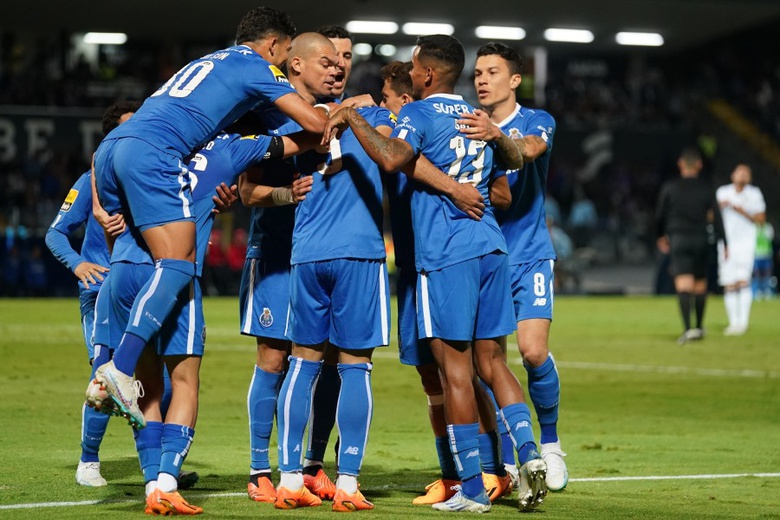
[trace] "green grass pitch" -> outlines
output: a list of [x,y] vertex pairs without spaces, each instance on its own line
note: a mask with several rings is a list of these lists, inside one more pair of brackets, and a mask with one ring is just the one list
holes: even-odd
[[[740,338],[722,336],[726,322],[721,298],[710,298],[707,311],[708,334],[704,341],[678,346],[674,340],[681,331],[675,299],[663,297],[559,297],[550,345],[558,363],[562,384],[562,406],[559,427],[572,481],[564,492],[550,495],[541,509],[544,519],[626,518],[780,518],[780,300],[754,303],[750,331]],[[143,513],[143,487],[129,427],[113,418],[101,451],[102,468],[110,486],[98,489],[80,488],[73,479],[79,453],[80,413],[89,370],[80,333],[77,299],[67,300],[0,300],[0,518],[139,518]],[[283,512],[245,497],[249,455],[246,396],[254,359],[254,341],[237,334],[237,301],[226,298],[206,300],[208,342],[202,371],[201,404],[196,437],[185,467],[200,473],[201,482],[184,496],[205,509],[205,516],[213,518],[301,517],[320,518],[333,517],[329,507]],[[426,403],[414,369],[398,364],[395,345],[377,351],[373,376],[375,411],[368,449],[360,481],[362,489],[377,509],[356,514],[374,518],[412,518],[442,516],[429,508],[411,506],[411,500],[437,475],[437,461],[427,418]],[[492,518],[518,518],[515,500],[503,499],[489,513]],[[511,362],[522,383],[527,379],[512,345]],[[626,477],[660,477],[640,481]],[[736,474],[751,476],[716,478]]]

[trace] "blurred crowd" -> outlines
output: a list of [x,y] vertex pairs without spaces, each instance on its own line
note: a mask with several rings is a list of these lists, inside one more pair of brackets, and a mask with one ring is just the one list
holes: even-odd
[[[558,121],[558,137],[586,128],[685,129],[693,140],[697,137],[706,158],[716,145],[695,128],[694,108],[702,99],[725,98],[766,133],[780,141],[780,56],[765,45],[776,31],[771,28],[753,31],[749,37],[738,37],[670,57],[651,53],[641,54],[572,57],[550,53],[543,107]],[[678,148],[649,161],[618,156],[604,162],[592,175],[583,178],[583,158],[553,150],[548,182],[550,228],[558,239],[560,257],[570,257],[575,289],[577,270],[587,262],[644,261],[654,256],[653,221],[657,194],[662,182],[676,171],[673,161]],[[143,99],[176,70],[178,64],[200,55],[203,48],[154,44],[101,48],[91,62],[48,39],[21,41],[6,33],[0,41],[0,105],[104,107],[117,99]],[[0,257],[3,269],[2,294],[35,294],[47,286],[57,293],[73,289],[60,281],[62,272],[48,254],[41,254],[41,240],[70,186],[88,167],[82,150],[55,149],[0,163]],[[236,291],[246,239],[245,219],[235,218],[233,227],[215,230],[210,250],[206,286],[211,294]],[[355,65],[352,89],[378,93],[380,58],[376,56]],[[528,104],[540,106],[537,100],[528,100]]]

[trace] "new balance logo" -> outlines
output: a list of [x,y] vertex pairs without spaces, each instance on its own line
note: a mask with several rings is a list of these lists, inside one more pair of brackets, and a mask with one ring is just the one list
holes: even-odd
[[345,454],[354,455],[358,455],[359,453],[359,448],[355,446],[348,446],[344,451]]
[[479,456],[479,450],[473,450],[466,455],[466,459]]
[[533,304],[533,306],[545,306],[547,303],[547,298],[536,298]]
[[522,428],[531,428],[531,426],[529,422],[527,421],[521,421],[516,425],[515,430],[516,431]]

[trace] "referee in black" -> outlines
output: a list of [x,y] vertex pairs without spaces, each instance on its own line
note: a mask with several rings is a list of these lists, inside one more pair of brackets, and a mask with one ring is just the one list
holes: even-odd
[[[668,181],[662,187],[657,208],[658,249],[665,254],[670,254],[670,269],[678,299],[685,330],[678,340],[679,344],[704,338],[703,320],[707,291],[707,271],[709,262],[710,246],[707,228],[710,223],[714,224],[716,238],[725,241],[725,235],[713,184],[698,177],[703,165],[701,155],[695,148],[687,148],[682,151],[677,163],[680,173],[680,178]],[[692,304],[695,308],[696,326],[692,328],[690,315]]]

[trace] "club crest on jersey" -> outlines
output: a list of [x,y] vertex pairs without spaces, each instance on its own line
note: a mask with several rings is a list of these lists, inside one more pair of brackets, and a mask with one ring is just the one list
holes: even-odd
[[276,81],[276,82],[285,83],[289,83],[289,82],[284,73],[277,67],[273,65],[269,65],[269,69],[272,73],[273,74]]
[[259,319],[261,326],[268,328],[273,324],[274,320],[273,316],[270,309],[265,306],[261,315]]
[[511,139],[520,139],[523,137],[519,129],[515,128],[512,128],[509,130],[509,134],[508,134]]
[[60,211],[66,212],[70,210],[78,195],[79,191],[77,190],[71,189],[65,199],[60,209]]

